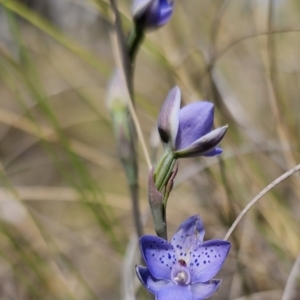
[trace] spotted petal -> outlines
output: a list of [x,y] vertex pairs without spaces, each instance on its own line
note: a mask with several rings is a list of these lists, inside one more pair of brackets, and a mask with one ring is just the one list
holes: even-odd
[[[193,143],[187,147],[181,150],[175,152],[176,158],[192,157],[196,157],[204,154],[212,150],[213,149],[220,143],[224,136],[227,130],[228,126],[223,126],[212,131],[197,140]],[[216,155],[218,151],[216,150]]]
[[210,240],[203,243],[195,250],[193,254],[193,258],[190,262],[189,268],[192,276],[192,282],[194,283],[199,282],[203,283],[208,281],[214,277],[219,271],[224,263],[227,256],[229,252],[231,246],[229,242],[220,240]]
[[188,262],[189,253],[193,251],[203,242],[203,238],[205,233],[202,221],[199,215],[194,215],[181,224],[172,238],[171,242],[176,252],[178,260],[181,258]]
[[191,286],[192,296],[193,296],[193,300],[201,300],[206,299],[213,295],[218,289],[221,283],[221,280],[216,279],[214,280],[209,281],[211,282],[203,283],[196,283]]
[[158,280],[153,277],[150,273],[148,269],[148,268],[140,266],[136,266],[136,273],[139,279],[142,283],[148,290],[154,294],[155,294],[163,287],[168,284],[168,282],[163,280]]
[[171,280],[171,272],[172,266],[176,263],[176,259],[175,252],[172,245],[164,239],[155,236],[145,235],[140,238],[140,243],[141,251],[143,255],[145,261],[151,274],[154,278],[169,281]]
[[179,124],[179,114],[181,98],[181,93],[179,87],[174,87],[169,93],[161,109],[158,121],[158,130],[162,141],[165,148],[168,143],[172,147],[174,146]]
[[177,285],[173,283],[169,283],[169,284],[162,288],[156,295],[156,300],[193,300],[192,295],[191,289],[189,285]]
[[183,149],[189,146],[201,137],[208,133],[212,130],[213,125],[214,113],[214,106],[212,103],[203,101],[201,102],[190,103],[192,104],[187,105],[180,110],[179,117],[179,126],[177,135],[176,140],[176,149],[179,150]]

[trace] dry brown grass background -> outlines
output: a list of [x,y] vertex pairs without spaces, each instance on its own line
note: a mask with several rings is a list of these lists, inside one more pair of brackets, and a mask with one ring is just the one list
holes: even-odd
[[[116,146],[105,101],[107,83],[115,65],[108,33],[113,29],[111,12],[108,2],[100,0],[59,0],[27,1],[1,0],[0,5],[0,200],[0,299],[123,299],[122,287],[125,250],[134,231],[129,197],[124,173],[118,159]],[[173,233],[181,222],[191,214],[200,213],[206,229],[206,238],[223,238],[235,218],[250,200],[269,183],[300,162],[299,148],[300,78],[300,4],[298,0],[177,0],[173,17],[165,27],[147,34],[145,41],[137,57],[135,77],[136,110],[149,151],[154,152],[149,141],[161,105],[170,89],[176,84],[181,88],[184,103],[205,99],[215,102],[216,125],[229,124],[229,129],[221,145],[224,151],[220,158],[185,159],[180,161],[176,188],[171,195],[168,206],[169,236]],[[210,299],[281,299],[293,266],[300,252],[300,175],[295,174],[267,194],[251,210],[231,236],[232,250],[219,277],[224,279],[221,289]],[[148,170],[141,151],[140,157],[140,193],[143,215],[149,215],[147,203],[147,184]],[[126,34],[131,26],[129,1],[118,1]],[[148,218],[144,229],[146,233],[154,234],[152,221]],[[144,290],[139,289],[136,299],[152,299]],[[299,293],[284,299],[300,299]]]

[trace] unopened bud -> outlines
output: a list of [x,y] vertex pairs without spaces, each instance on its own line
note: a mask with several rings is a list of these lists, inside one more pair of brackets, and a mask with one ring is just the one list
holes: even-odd
[[137,26],[141,26],[143,30],[151,29],[155,29],[164,25],[169,21],[172,15],[173,11],[174,4],[173,0],[135,0],[133,4],[132,11],[133,18]]

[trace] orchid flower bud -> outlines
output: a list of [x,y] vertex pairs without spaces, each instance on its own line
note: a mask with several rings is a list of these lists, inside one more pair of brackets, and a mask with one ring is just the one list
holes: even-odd
[[180,158],[204,156],[214,156],[222,153],[222,149],[217,147],[223,138],[227,130],[227,126],[225,126],[212,130],[214,117],[214,104],[204,101],[192,103],[180,109],[181,93],[179,87],[174,87],[169,93],[161,109],[158,121],[158,130],[162,144],[163,144],[165,151],[155,169],[154,178],[157,189],[160,191],[166,186],[177,159]]
[[133,18],[136,24],[144,29],[155,29],[164,25],[169,21],[171,17],[173,12],[174,2],[173,0],[135,0],[133,4],[132,11]]
[[217,146],[223,138],[227,130],[227,126],[225,126],[212,130],[214,117],[214,105],[209,102],[201,101],[189,104],[180,109],[181,96],[179,87],[174,87],[169,93],[161,109],[158,121],[158,129],[160,137],[165,149],[171,149],[175,158],[206,156],[214,156],[222,153],[222,149],[218,148]]

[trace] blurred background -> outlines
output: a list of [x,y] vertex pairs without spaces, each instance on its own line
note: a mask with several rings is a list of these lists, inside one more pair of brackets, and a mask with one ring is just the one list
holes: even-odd
[[[133,277],[136,253],[130,198],[123,169],[118,159],[116,145],[105,101],[107,83],[115,66],[109,32],[113,29],[112,14],[108,0],[1,0],[0,6],[0,299],[45,299],[102,299],[115,300],[124,298],[124,282]],[[223,238],[231,224],[247,203],[269,183],[300,162],[299,116],[300,112],[300,0],[177,0],[172,20],[164,28],[148,33],[137,57],[135,77],[136,110],[151,156],[156,150],[150,140],[160,108],[169,90],[176,84],[181,88],[184,104],[203,98],[215,103],[215,126],[230,124],[221,146],[224,150],[220,158],[181,159],[174,189],[168,203],[168,227],[170,236],[189,215],[200,213],[206,229],[206,239]],[[298,292],[285,294],[285,300],[300,300],[299,272],[290,273],[300,252],[300,174],[295,174],[270,192],[254,206],[231,236],[232,248],[230,255],[218,277],[224,279],[220,289],[211,299],[260,299],[282,299],[288,277],[298,285]],[[155,234],[147,205],[147,185],[148,169],[140,150],[140,196],[146,234]],[[131,1],[118,1],[125,33],[129,32],[132,25],[130,13]],[[135,282],[136,299],[154,299]],[[163,152],[160,145],[157,153]]]

